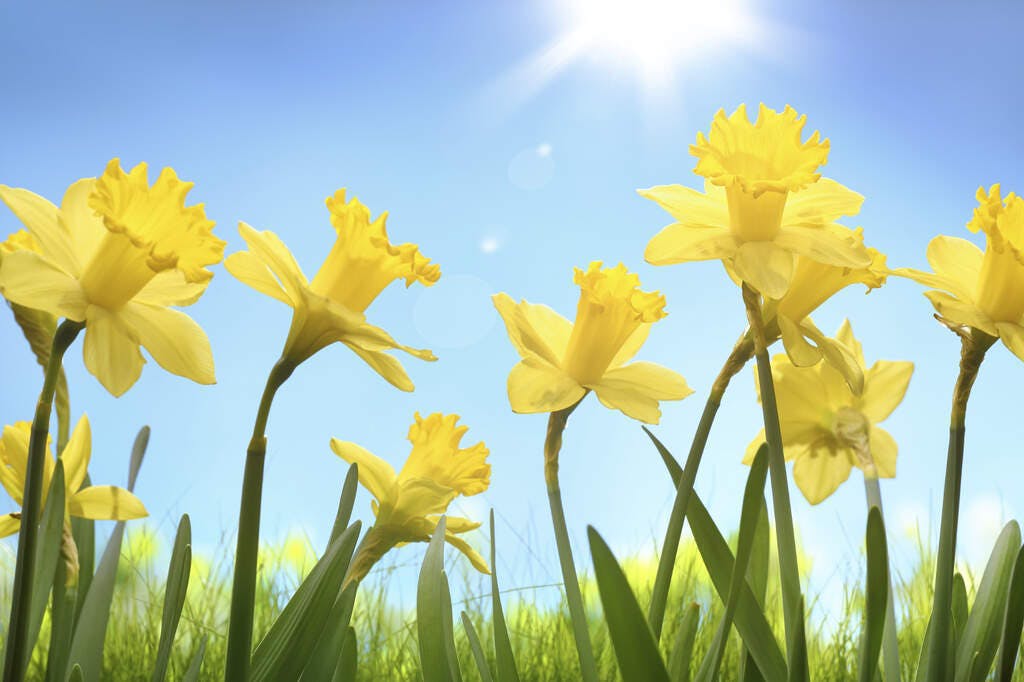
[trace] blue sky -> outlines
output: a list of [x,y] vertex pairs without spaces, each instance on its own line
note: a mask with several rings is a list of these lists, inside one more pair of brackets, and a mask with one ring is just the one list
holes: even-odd
[[[370,318],[410,345],[434,347],[440,363],[405,362],[418,388],[411,396],[392,389],[343,347],[328,348],[299,369],[280,393],[270,419],[263,536],[275,540],[300,527],[322,544],[332,519],[345,466],[327,448],[331,436],[358,442],[399,466],[409,449],[404,437],[414,411],[456,412],[491,449],[492,489],[462,506],[482,519],[491,505],[499,515],[501,567],[511,585],[555,581],[558,575],[540,470],[545,417],[512,415],[505,397],[505,376],[517,359],[487,297],[500,290],[572,314],[577,296],[570,269],[596,259],[624,263],[667,296],[670,316],[658,324],[641,356],[683,372],[697,394],[667,406],[657,433],[678,453],[686,450],[711,381],[745,323],[739,293],[715,263],[657,268],[642,263],[643,246],[669,219],[634,189],[677,182],[699,187],[687,146],[720,107],[791,104],[833,143],[826,174],[867,196],[857,223],[893,265],[923,267],[926,242],[937,233],[964,235],[978,185],[1001,181],[1006,190],[1024,191],[1024,136],[1020,134],[1019,5],[996,4],[766,2],[745,4],[745,35],[701,44],[699,39],[656,88],[641,78],[626,52],[598,43],[540,78],[541,56],[575,27],[570,11],[534,2],[224,3],[7,4],[0,8],[0,60],[5,64],[0,181],[58,199],[72,180],[98,174],[110,157],[174,168],[189,181],[232,252],[241,248],[237,220],[279,233],[311,275],[333,240],[323,199],[343,186],[377,212],[387,210],[393,239],[416,242],[444,268],[435,288],[389,289],[370,309]],[[148,364],[141,381],[121,399],[111,398],[83,368],[78,344],[66,361],[74,412],[88,411],[94,432],[93,481],[122,484],[132,437],[142,423],[153,426],[150,452],[137,486],[156,523],[169,535],[180,512],[190,512],[198,548],[211,550],[234,528],[245,447],[262,384],[285,339],[290,310],[238,283],[220,267],[206,296],[188,311],[212,338],[219,384],[201,388]],[[901,444],[898,478],[882,485],[897,558],[915,552],[903,527],[938,517],[947,423],[958,345],[912,282],[893,281],[867,298],[854,289],[837,296],[815,318],[829,332],[849,315],[870,359],[909,359],[918,366],[905,401],[885,425]],[[646,549],[662,532],[672,493],[659,460],[637,424],[589,399],[572,417],[561,462],[569,524],[583,558],[585,524],[595,525],[620,553]],[[962,551],[976,561],[1002,516],[1014,515],[1024,428],[1015,406],[1024,367],[1001,346],[985,362],[969,413]],[[739,458],[760,424],[750,369],[733,382],[710,440],[697,485],[723,527],[735,527],[745,472]],[[814,509],[795,496],[795,515],[817,564],[814,583],[825,590],[843,570],[856,570],[865,509],[857,472],[835,496]],[[0,421],[29,419],[42,378],[13,322],[0,320]],[[0,214],[0,232],[19,227],[7,212]],[[361,497],[356,512],[369,521],[368,499]]]

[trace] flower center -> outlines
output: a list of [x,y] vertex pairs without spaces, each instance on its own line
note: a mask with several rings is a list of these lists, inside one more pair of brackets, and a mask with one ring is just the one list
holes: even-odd
[[851,449],[857,458],[859,466],[867,473],[874,471],[874,464],[870,449],[870,423],[860,411],[850,407],[845,406],[840,408],[834,413],[832,423],[832,432],[838,444]]
[[782,216],[788,193],[777,191],[765,191],[758,196],[746,191],[737,183],[726,187],[726,193],[729,210],[731,231],[736,237],[745,242],[770,241],[777,235],[781,227]]
[[80,283],[90,302],[110,310],[117,310],[134,297],[157,273],[149,264],[149,251],[134,245],[129,237],[123,233],[108,232],[103,237],[85,268]]

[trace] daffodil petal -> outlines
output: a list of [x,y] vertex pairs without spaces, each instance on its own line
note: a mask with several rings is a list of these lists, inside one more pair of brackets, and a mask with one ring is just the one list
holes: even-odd
[[268,267],[265,262],[249,251],[241,251],[230,255],[224,260],[224,265],[228,272],[241,282],[261,293],[293,307],[297,304],[290,296],[281,282]]
[[412,392],[415,387],[399,360],[386,352],[378,351],[370,351],[351,343],[345,344],[383,378],[398,389],[407,392]]
[[852,467],[849,457],[844,450],[835,455],[824,449],[816,450],[808,447],[805,451],[795,456],[793,471],[794,481],[805,497],[813,505],[818,504],[835,492],[849,477]]
[[789,194],[782,216],[783,227],[796,226],[819,226],[833,223],[841,217],[856,215],[860,210],[865,197],[829,178],[822,178],[799,191]]
[[362,447],[354,443],[332,438],[330,444],[332,451],[344,461],[357,464],[360,483],[379,501],[393,497],[393,490],[397,475],[394,469],[389,463]]
[[728,228],[696,227],[683,223],[675,223],[664,228],[649,241],[644,252],[644,257],[647,262],[654,265],[663,265],[728,258],[734,255],[739,247],[737,241]]
[[886,419],[902,401],[909,385],[914,366],[912,362],[904,361],[886,361],[877,361],[866,373],[864,392],[860,398],[859,409],[872,423],[878,423]]
[[519,413],[546,413],[558,411],[574,404],[584,396],[586,390],[560,369],[535,358],[526,358],[513,367],[508,377],[507,389],[512,411]]
[[170,373],[190,379],[198,383],[208,385],[216,383],[213,358],[209,340],[202,328],[186,314],[169,308],[141,303],[129,302],[117,313],[134,332],[136,337],[161,367]]
[[1001,322],[996,324],[999,337],[1007,348],[1019,358],[1024,360],[1024,327],[1011,323]]
[[840,373],[854,394],[858,397],[863,392],[864,384],[864,374],[853,352],[841,343],[826,336],[812,324],[808,317],[801,324],[801,331],[816,344],[824,361]]
[[738,277],[768,298],[780,298],[786,293],[793,274],[795,257],[791,252],[779,247],[775,242],[764,241],[760,242],[748,242],[741,245],[733,258],[733,267]]
[[0,518],[0,538],[8,537],[20,531],[20,518],[9,514],[3,514]]
[[776,390],[776,398],[780,421],[782,440],[786,450],[785,455],[788,460],[793,456],[789,449],[791,445],[804,443],[813,438],[821,424],[828,407],[825,403],[826,393],[819,373],[795,366],[784,355],[777,355],[772,361],[773,377]]
[[605,406],[622,411],[626,415],[647,423],[658,423],[660,416],[659,402],[663,400],[680,400],[693,393],[683,377],[675,372],[659,365],[647,362],[637,362],[606,372],[598,384],[591,387]]
[[463,539],[452,533],[448,532],[446,526],[445,540],[450,544],[461,552],[470,562],[475,569],[481,573],[489,575],[490,570],[484,558]]
[[188,282],[181,270],[173,269],[160,272],[136,294],[133,300],[140,303],[145,303],[160,306],[189,306],[196,302],[206,290],[210,281],[198,282]]
[[66,490],[70,493],[76,492],[82,485],[86,476],[91,456],[91,447],[92,441],[91,428],[88,418],[83,414],[76,425],[61,456],[61,460],[64,466]]
[[953,323],[973,327],[993,336],[999,336],[997,325],[982,311],[971,303],[966,302],[942,291],[931,290],[923,293],[941,317]]
[[0,482],[11,497],[19,506],[22,502],[23,490],[26,482],[27,458],[30,436],[30,424],[25,421],[3,427],[2,435],[2,461],[0,461]]
[[84,365],[113,396],[118,397],[125,393],[139,378],[145,361],[139,349],[139,342],[118,314],[110,312],[97,306],[89,306],[83,349]]
[[146,508],[136,496],[127,490],[114,486],[90,486],[79,491],[70,497],[68,504],[69,513],[75,517],[97,520],[129,520],[141,518],[148,516]]
[[977,286],[982,265],[983,253],[975,244],[965,239],[941,235],[930,240],[926,252],[927,258],[935,273],[946,281],[946,286],[942,287],[962,300],[972,300]]
[[19,250],[4,255],[0,263],[0,293],[10,301],[26,307],[47,312],[59,317],[80,321],[85,318],[88,303],[78,281],[63,270],[39,254],[25,250]]
[[415,510],[416,516],[425,516],[444,513],[452,500],[458,495],[457,491],[441,485],[429,478],[418,477],[399,481],[398,489],[398,501],[396,508],[407,510]]
[[503,320],[509,337],[520,356],[524,359],[533,356],[537,357],[552,365],[559,365],[564,355],[573,324],[546,306],[526,302],[522,301],[518,303],[505,293],[499,293],[492,296],[492,301]]
[[862,344],[854,335],[851,324],[848,319],[844,320],[836,334],[835,339],[849,350],[857,360],[858,364],[862,367],[866,365]]
[[619,367],[630,361],[636,354],[647,340],[653,323],[646,323],[637,328],[627,339],[611,361],[609,367],[612,369]]
[[74,251],[69,233],[61,223],[59,209],[48,200],[28,190],[0,185],[0,198],[24,225],[35,239],[43,256],[71,276],[78,276],[80,272],[80,265]]
[[891,275],[904,278],[909,279],[927,287],[945,292],[953,292],[961,299],[965,301],[972,301],[972,297],[963,295],[965,292],[958,291],[959,285],[956,281],[948,277],[929,272],[922,271],[910,268],[898,268],[888,271]]
[[243,222],[239,222],[239,231],[254,256],[263,261],[273,274],[278,279],[292,301],[299,301],[302,289],[308,287],[308,281],[288,248],[275,233],[268,231],[258,231]]
[[810,367],[818,363],[822,359],[820,350],[806,341],[799,325],[785,316],[779,315],[777,318],[785,351],[790,361],[797,367]]
[[766,436],[765,429],[761,428],[758,434],[748,445],[745,451],[742,463],[748,466],[752,464],[761,445],[766,442]]
[[724,192],[720,190],[713,192],[703,192],[681,185],[663,185],[637,190],[638,194],[657,203],[682,225],[697,228],[729,228],[729,214]]
[[869,446],[871,450],[871,456],[876,468],[879,478],[895,478],[896,472],[898,447],[893,437],[886,431],[877,427],[872,427],[869,438]]
[[72,241],[80,264],[87,264],[102,239],[109,231],[104,224],[102,219],[88,204],[89,197],[95,188],[96,178],[85,178],[72,183],[65,192],[61,205],[60,218]]
[[801,255],[821,263],[840,267],[863,268],[871,265],[871,256],[854,231],[838,225],[829,225],[817,227],[793,226],[783,226],[774,239],[774,244],[794,254]]

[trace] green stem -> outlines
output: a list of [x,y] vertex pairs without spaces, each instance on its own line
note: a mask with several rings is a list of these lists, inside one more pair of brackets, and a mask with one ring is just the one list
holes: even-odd
[[562,441],[562,436],[568,418],[579,402],[568,408],[552,413],[549,418],[545,443],[545,477],[563,580],[576,644],[581,668],[581,679],[585,682],[598,682],[598,676],[592,646],[589,635],[586,615],[572,553],[562,502],[558,478],[558,459]]
[[3,679],[12,682],[21,682],[24,678],[30,650],[28,639],[31,597],[35,578],[35,562],[45,460],[48,456],[46,448],[54,396],[60,374],[63,355],[85,325],[81,322],[65,320],[56,329],[45,372],[44,381],[32,423],[27,461],[12,600],[5,655]]
[[968,333],[960,333],[962,342],[960,368],[953,395],[938,549],[931,621],[932,635],[927,656],[927,682],[937,682],[945,679],[947,666],[953,663],[948,656],[951,649],[951,605],[964,451],[966,409],[971,390],[986,352],[996,339],[977,330],[972,330]]
[[804,618],[794,529],[778,412],[771,366],[767,348],[762,310],[759,295],[747,285],[743,284],[743,297],[751,330],[753,334],[758,376],[766,438],[769,449],[769,465],[778,550],[784,621],[790,670],[807,669],[806,660],[794,661],[792,656],[806,656],[806,645],[797,641],[804,629],[802,623]]
[[231,602],[225,677],[230,682],[244,682],[248,677],[252,643],[254,605],[258,565],[259,531],[264,464],[267,440],[265,434],[270,408],[276,392],[294,370],[295,364],[282,358],[274,366],[270,373],[259,405],[251,439],[247,451],[240,506],[238,532]]
[[753,356],[753,338],[746,332],[737,342],[715,381],[706,402],[679,481],[665,536],[649,607],[648,621],[656,639],[660,638],[663,627],[665,610],[687,509],[700,463],[712,426],[723,396],[731,380]]
[[[886,612],[886,620],[883,635],[883,663],[886,682],[894,681],[898,682],[901,678],[901,671],[898,648],[898,633],[895,616],[895,596],[891,574],[888,580],[888,596]],[[878,477],[865,472],[865,488],[868,510],[876,506],[880,514],[884,517],[880,487]]]

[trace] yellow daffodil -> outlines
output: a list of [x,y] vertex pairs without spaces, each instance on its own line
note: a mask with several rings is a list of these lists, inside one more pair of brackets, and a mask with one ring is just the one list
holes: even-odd
[[1011,192],[1003,201],[999,184],[994,184],[987,193],[982,187],[976,192],[979,205],[967,227],[973,232],[982,231],[986,236],[986,247],[984,251],[968,240],[947,236],[937,236],[929,244],[926,257],[935,272],[929,273],[907,268],[895,269],[894,274],[905,276],[933,289],[925,294],[943,320],[951,326],[973,328],[1000,339],[1019,358],[1024,359],[1024,199]]
[[678,221],[665,228],[649,242],[645,254],[647,262],[657,265],[706,260],[724,260],[740,278],[768,298],[779,299],[785,294],[795,274],[797,255],[838,267],[860,268],[868,266],[871,258],[849,229],[835,223],[840,217],[858,214],[863,197],[834,181],[822,178],[817,169],[826,163],[830,144],[816,131],[807,141],[801,141],[805,119],[788,106],[780,113],[761,105],[756,123],[750,124],[744,104],[728,117],[721,109],[715,116],[709,136],[699,133],[689,152],[699,159],[694,172],[706,178],[703,192],[679,185],[664,185],[638,191],[643,196],[655,201]]
[[[489,487],[491,468],[486,461],[489,451],[482,441],[465,449],[459,446],[469,427],[457,425],[460,416],[435,413],[423,418],[417,413],[408,433],[412,448],[404,466],[397,475],[389,463],[354,443],[331,439],[331,448],[343,460],[357,464],[360,483],[374,496],[372,507],[376,520],[353,560],[350,577],[361,580],[373,565],[392,547],[411,542],[428,541],[451,502],[459,495],[472,496],[485,491]],[[485,560],[459,535],[478,528],[481,524],[464,518],[447,516],[444,539],[465,555],[478,571],[490,573]]]
[[[116,486],[92,486],[82,487],[87,471],[91,454],[91,431],[88,419],[83,415],[74,429],[61,457],[65,475],[65,518],[75,517],[98,520],[130,520],[147,516],[147,512],[141,501],[130,492]],[[17,422],[11,426],[5,426],[0,441],[0,483],[17,504],[21,505],[25,481],[31,425],[27,422]],[[42,485],[43,507],[48,494],[56,462],[48,440]],[[19,532],[20,514],[8,514],[0,517],[0,538]]]
[[116,158],[109,163],[101,177],[78,180],[67,189],[60,208],[32,192],[0,185],[0,198],[24,224],[31,239],[20,236],[8,241],[0,266],[0,293],[13,303],[85,324],[84,365],[115,396],[121,395],[137,381],[145,361],[139,350],[140,343],[166,371],[209,385],[215,382],[213,361],[208,339],[200,327],[186,315],[169,307],[191,305],[201,296],[213,274],[205,268],[222,260],[224,242],[212,234],[213,222],[207,219],[202,205],[185,207],[185,197],[193,185],[179,180],[173,170],[166,167],[152,186],[148,184],[146,164],[140,164],[125,174]]
[[[786,355],[776,355],[772,364],[785,459],[794,461],[793,475],[797,485],[811,504],[818,504],[832,494],[848,477],[854,466],[860,468],[866,477],[893,478],[896,472],[897,445],[892,436],[877,425],[888,417],[904,398],[913,370],[913,363],[904,361],[877,361],[869,370],[866,366],[861,345],[854,336],[849,322],[845,320],[837,335],[837,340],[851,350],[864,375],[863,394],[854,394],[838,371],[826,362],[805,368],[795,366]],[[748,448],[744,462],[750,464],[764,439],[763,429]]]
[[391,282],[401,278],[407,287],[418,281],[428,287],[440,279],[440,268],[420,253],[414,244],[392,245],[388,238],[385,225],[387,212],[371,220],[369,209],[355,198],[346,202],[344,188],[326,200],[337,238],[325,261],[310,283],[287,247],[273,232],[256,230],[243,222],[238,227],[250,250],[231,254],[224,265],[238,279],[251,287],[292,307],[294,311],[291,327],[282,357],[297,365],[331,343],[340,342],[346,345],[390,383],[405,391],[412,391],[414,386],[400,363],[385,351],[399,349],[429,362],[436,359],[431,351],[415,349],[398,343],[385,331],[366,322],[365,310]]
[[494,295],[493,300],[505,323],[509,337],[522,359],[508,376],[508,394],[513,411],[520,413],[542,413],[555,412],[574,405],[589,391],[594,391],[602,404],[646,423],[657,423],[660,418],[659,400],[681,400],[693,392],[682,376],[662,366],[647,362],[626,363],[637,353],[646,339],[652,324],[665,316],[665,299],[660,293],[640,291],[639,277],[621,265],[605,269],[600,262],[593,262],[586,271],[576,268],[574,280],[581,290],[575,322],[570,322],[546,306],[515,301],[505,293]]

